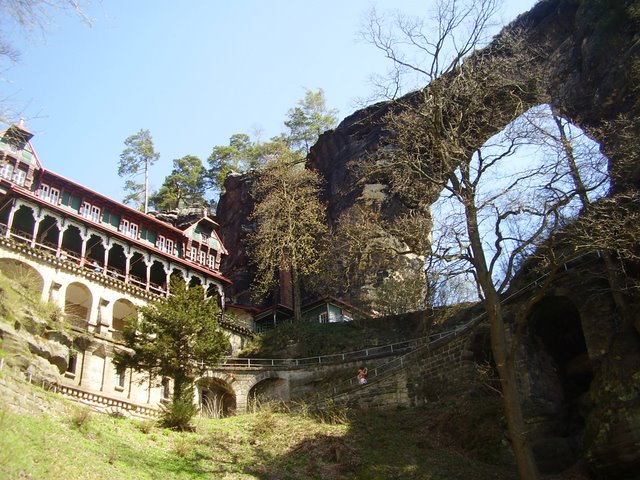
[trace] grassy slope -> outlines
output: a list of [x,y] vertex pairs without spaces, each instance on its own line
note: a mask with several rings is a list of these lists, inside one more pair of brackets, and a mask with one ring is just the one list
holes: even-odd
[[[305,414],[265,412],[216,420],[199,420],[195,433],[180,433],[159,429],[149,423],[94,414],[87,415],[77,407],[71,408],[68,414],[56,417],[45,415],[17,415],[7,408],[0,401],[0,478],[7,479],[161,479],[254,479],[258,480],[299,479],[311,480],[352,479],[417,479],[426,480],[489,479],[504,480],[513,478],[513,470],[479,461],[496,456],[473,447],[473,441],[486,442],[487,438],[460,438],[462,425],[451,429],[448,421],[459,413],[459,405],[440,406],[436,409],[411,409],[387,412],[359,412],[356,417],[334,424],[323,423]],[[462,451],[461,442],[467,442],[474,452]]]

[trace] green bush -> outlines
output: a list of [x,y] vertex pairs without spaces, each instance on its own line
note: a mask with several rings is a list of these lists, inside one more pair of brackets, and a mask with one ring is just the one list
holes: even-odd
[[180,431],[188,431],[193,429],[191,421],[198,411],[197,407],[193,402],[193,388],[186,388],[177,399],[175,398],[167,404],[162,406],[159,417],[159,423],[162,427]]

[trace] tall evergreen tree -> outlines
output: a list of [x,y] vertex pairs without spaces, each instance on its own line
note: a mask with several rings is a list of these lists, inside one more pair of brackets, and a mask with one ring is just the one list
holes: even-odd
[[151,195],[149,199],[150,204],[158,210],[165,211],[183,207],[198,205],[202,206],[208,204],[205,197],[206,187],[206,170],[198,156],[188,155],[173,161],[173,169],[170,175],[166,177],[163,184],[160,189]]
[[[140,308],[142,319],[129,319],[123,332],[125,345],[133,350],[132,354],[122,353],[116,354],[115,363],[120,368],[131,368],[136,371],[149,374],[152,378],[165,377],[171,378],[174,384],[172,399],[173,404],[176,408],[189,410],[193,403],[192,387],[196,377],[218,363],[229,347],[229,342],[218,324],[219,310],[217,303],[213,298],[205,298],[204,288],[200,285],[188,288],[182,280],[174,277],[170,284],[172,295]],[[186,427],[186,425],[169,425],[177,427]],[[196,409],[190,409],[194,414]]]
[[315,92],[311,90],[307,89],[304,98],[298,102],[298,106],[288,110],[287,119],[284,123],[289,130],[285,137],[293,149],[306,155],[322,133],[327,130],[334,128],[337,123],[337,109],[327,109],[323,90],[319,89]]
[[[139,132],[125,139],[124,143],[126,147],[121,154],[118,169],[118,176],[126,179],[124,189],[127,194],[123,200],[126,203],[135,203],[144,213],[148,213],[149,179],[148,181],[150,167],[158,160],[159,154],[155,150],[150,131],[141,129]],[[138,179],[141,175],[143,177],[142,184]]]

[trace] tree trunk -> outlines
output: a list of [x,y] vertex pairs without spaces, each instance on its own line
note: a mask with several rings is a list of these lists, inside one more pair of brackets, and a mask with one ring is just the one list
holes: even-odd
[[516,377],[515,355],[510,356],[501,304],[499,295],[494,286],[485,256],[477,219],[477,210],[473,201],[473,196],[461,195],[467,199],[464,203],[466,221],[477,281],[483,294],[483,304],[487,313],[490,325],[491,344],[493,356],[501,382],[504,410],[511,443],[521,480],[537,480],[539,476],[535,460],[526,435],[526,429]]
[[490,325],[492,354],[500,377],[504,408],[510,439],[520,475],[522,480],[538,480],[538,472],[534,457],[526,435],[527,431],[522,410],[521,400],[517,384],[515,358],[509,356],[509,347],[507,341],[504,321],[498,294],[485,297],[485,307],[488,314]]
[[293,300],[292,298],[293,305],[293,313],[295,322],[299,322],[302,320],[301,309],[301,290],[299,277],[297,272],[295,268],[291,268],[291,278],[293,293]]

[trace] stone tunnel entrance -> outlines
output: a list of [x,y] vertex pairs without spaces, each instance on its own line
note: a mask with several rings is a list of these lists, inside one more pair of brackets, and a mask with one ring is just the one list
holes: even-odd
[[210,418],[220,418],[229,416],[234,414],[236,410],[236,396],[231,386],[227,383],[220,379],[214,378],[203,378],[197,384],[198,398],[202,416]]
[[284,390],[286,387],[286,382],[280,378],[273,377],[271,378],[267,378],[259,382],[250,389],[248,397],[248,411],[253,412],[258,411],[262,405],[266,403],[286,398]]
[[565,297],[548,296],[535,305],[529,318],[528,327],[533,349],[531,354],[535,359],[531,374],[534,378],[534,388],[533,395],[539,408],[538,415],[543,419],[538,426],[540,438],[538,442],[534,442],[534,451],[541,473],[556,473],[570,466],[578,460],[582,449],[581,440],[585,425],[583,403],[584,395],[589,389],[593,374],[591,363],[588,355],[579,312],[573,303]]

